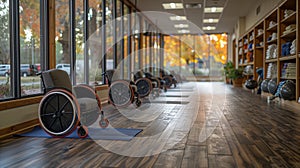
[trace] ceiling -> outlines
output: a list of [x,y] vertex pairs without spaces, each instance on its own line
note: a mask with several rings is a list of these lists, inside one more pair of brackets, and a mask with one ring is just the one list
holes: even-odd
[[[166,34],[178,34],[179,28],[175,28],[173,24],[187,24],[190,26],[187,28],[190,32],[188,33],[202,33],[221,33],[225,32],[228,33],[232,32],[239,18],[248,14],[249,10],[254,10],[256,6],[255,6],[259,0],[150,0],[132,0],[132,3],[136,5],[141,11]],[[172,3],[170,2],[179,3],[183,3],[184,7],[186,4],[201,4],[201,8],[194,8],[174,9],[164,9],[162,5],[164,3]],[[204,13],[204,7],[224,7],[223,12],[219,13]],[[169,17],[173,15],[184,16],[188,17],[186,21],[171,21]],[[219,22],[213,24],[209,23],[203,23],[203,18],[218,18]],[[217,28],[214,30],[201,30],[205,26],[214,26]]]

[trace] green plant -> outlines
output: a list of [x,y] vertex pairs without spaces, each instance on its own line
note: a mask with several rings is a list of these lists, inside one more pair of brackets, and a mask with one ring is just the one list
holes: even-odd
[[234,68],[235,70],[234,65],[232,61],[228,61],[224,66],[224,72],[226,77],[228,77],[228,76],[230,72],[230,70],[231,72]]
[[228,73],[227,77],[234,80],[236,79],[243,78],[243,68],[238,67],[240,68],[237,69],[233,68],[235,69],[230,69]]

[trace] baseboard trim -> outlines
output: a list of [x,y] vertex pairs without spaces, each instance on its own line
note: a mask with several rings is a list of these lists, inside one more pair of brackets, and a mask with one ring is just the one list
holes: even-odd
[[35,119],[25,122],[12,126],[6,128],[0,129],[0,139],[8,137],[21,132],[25,131],[34,127],[35,126],[39,125],[39,121],[38,119]]

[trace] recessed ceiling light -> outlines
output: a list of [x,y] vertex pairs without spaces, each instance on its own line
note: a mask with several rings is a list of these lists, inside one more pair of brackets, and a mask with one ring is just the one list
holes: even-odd
[[178,30],[178,33],[190,33],[190,30],[184,29],[180,30]]
[[187,24],[175,24],[174,27],[177,28],[188,28],[190,26]]
[[218,19],[208,18],[210,19],[205,19],[204,18],[203,23],[216,23],[220,20]]
[[183,20],[187,20],[186,16],[170,16],[170,20],[174,21],[178,20],[177,21]]
[[204,29],[202,30],[215,30],[217,28],[214,26],[207,26],[202,28]]
[[181,3],[164,3],[162,4],[164,9],[183,9],[183,4]]
[[199,3],[187,3],[189,4],[185,4],[185,8],[194,8],[195,9],[200,8],[203,6]]
[[204,9],[204,13],[221,13],[223,11],[223,7],[207,7]]

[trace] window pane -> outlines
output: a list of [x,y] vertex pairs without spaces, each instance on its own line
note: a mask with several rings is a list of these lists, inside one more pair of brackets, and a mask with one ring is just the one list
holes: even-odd
[[33,0],[29,1],[25,0],[20,0],[19,6],[20,14],[20,58],[21,66],[20,64],[21,84],[21,96],[27,95],[41,93],[41,84],[40,77],[35,75],[40,69],[40,11],[40,0]]
[[10,71],[10,42],[9,37],[10,39],[9,28],[9,4],[8,0],[0,0],[0,65],[0,100],[3,99],[8,98],[12,96],[11,92],[10,83],[9,73]]
[[106,59],[106,70],[115,68],[113,66],[113,32],[114,30],[112,22],[113,20],[113,1],[111,0],[106,0],[106,23],[105,27],[106,31],[106,57],[107,61]]
[[[98,41],[102,41],[101,36],[102,18],[102,0],[89,0],[88,22],[88,41],[90,37],[93,38],[97,38]],[[87,55],[88,53],[89,62],[84,65],[86,66],[90,66],[88,67],[89,71],[89,79],[90,83],[101,84],[102,84],[102,58],[98,59],[97,57],[101,55],[101,47],[97,47],[89,43]]]
[[124,26],[124,55],[124,77],[125,79],[129,79],[128,72],[128,56],[127,58],[128,54],[128,39],[130,38],[129,25],[129,7],[126,5],[124,5],[124,14],[123,18]]
[[[83,63],[84,57],[84,20],[83,1],[81,0],[76,0],[75,3],[75,30],[76,54],[76,68],[74,68],[76,72],[76,82],[77,84],[82,83],[84,83],[84,61]],[[58,68],[60,67],[55,67]]]
[[[69,13],[69,0],[61,0],[55,2],[55,8],[56,16],[55,14],[56,28],[56,38],[55,36],[56,44],[56,64],[57,66],[62,65],[70,65],[70,32]],[[70,68],[62,68],[60,69],[65,70],[70,76]]]

